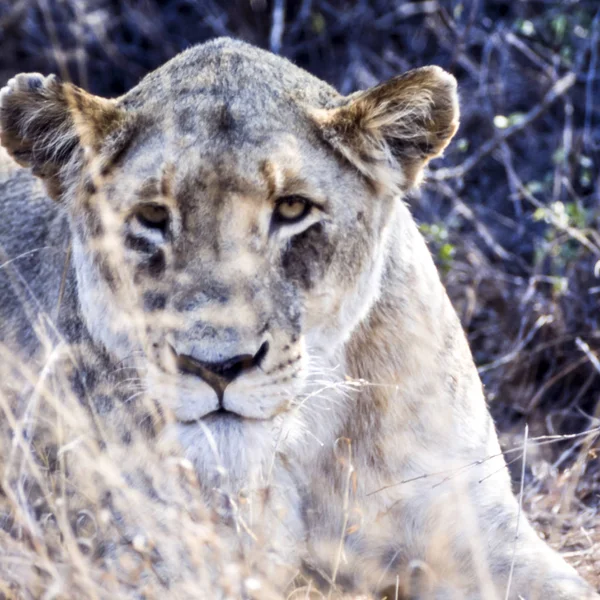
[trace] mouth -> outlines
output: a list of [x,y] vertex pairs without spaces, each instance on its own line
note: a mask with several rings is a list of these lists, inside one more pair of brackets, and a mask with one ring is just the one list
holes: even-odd
[[220,407],[210,412],[205,414],[201,417],[193,419],[176,419],[181,424],[187,426],[193,426],[198,425],[199,422],[209,422],[217,420],[221,421],[225,420],[229,421],[244,422],[264,422],[272,420],[272,417],[266,418],[247,417],[233,411],[228,410],[221,406]]
[[210,386],[217,395],[220,406],[222,403],[226,387],[231,383],[244,371],[248,371],[260,366],[269,348],[269,342],[264,342],[255,355],[239,355],[231,358],[221,363],[211,363],[199,360],[189,355],[179,354],[170,343],[168,346],[180,374],[195,376],[202,380]]
[[215,424],[263,422],[271,421],[289,408],[293,392],[292,385],[284,387],[279,380],[271,381],[260,366],[269,345],[265,341],[255,355],[238,355],[222,363],[203,362],[192,356],[177,352],[169,343],[168,348],[174,361],[164,366],[157,362],[148,371],[148,386],[156,400],[171,409],[176,422],[182,425],[200,427],[209,422]]
[[205,414],[198,418],[186,419],[177,418],[178,422],[184,425],[193,425],[198,423],[201,421],[212,418],[212,417],[229,418],[240,420],[244,418],[238,414],[228,410],[221,406],[212,411]]

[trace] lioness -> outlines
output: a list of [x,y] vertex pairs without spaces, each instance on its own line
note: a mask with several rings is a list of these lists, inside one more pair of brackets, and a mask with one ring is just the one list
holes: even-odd
[[[424,242],[402,198],[419,181],[425,164],[444,150],[458,128],[459,112],[455,79],[439,67],[423,67],[347,97],[281,58],[236,41],[221,39],[184,51],[117,100],[98,98],[51,75],[20,74],[0,92],[1,143],[24,172],[4,162],[0,209],[0,240],[5,266],[0,275],[3,343],[35,368],[40,351],[38,314],[47,315],[53,335],[68,343],[82,360],[87,402],[98,417],[107,419],[120,397],[94,394],[102,370],[114,370],[133,356],[142,392],[159,413],[175,416],[154,434],[159,440],[176,438],[204,488],[226,487],[233,495],[249,485],[277,488],[289,506],[281,522],[296,546],[287,558],[327,593],[367,593],[407,598],[462,599],[494,598],[568,600],[598,597],[578,575],[540,539],[519,512],[468,344]],[[39,247],[54,249],[43,261],[27,254]]]

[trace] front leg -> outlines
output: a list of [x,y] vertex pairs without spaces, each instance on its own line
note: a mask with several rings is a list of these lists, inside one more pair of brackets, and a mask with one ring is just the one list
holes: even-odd
[[523,514],[519,515],[518,505],[510,490],[508,477],[502,472],[498,478],[493,477],[482,482],[478,477],[462,477],[433,489],[438,493],[432,493],[431,486],[423,486],[421,492],[399,503],[411,511],[413,524],[406,528],[406,513],[397,515],[402,538],[413,540],[413,547],[405,554],[409,562],[398,566],[397,573],[389,572],[379,598],[421,600],[590,600],[600,598],[582,578],[561,557],[539,538]]

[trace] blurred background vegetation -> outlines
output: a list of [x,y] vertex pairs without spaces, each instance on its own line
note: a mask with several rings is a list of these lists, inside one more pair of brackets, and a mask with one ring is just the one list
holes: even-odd
[[189,46],[217,36],[235,36],[278,53],[348,93],[420,65],[439,64],[458,78],[463,116],[458,134],[442,160],[435,161],[422,188],[409,199],[466,329],[504,444],[517,444],[528,421],[531,436],[556,435],[530,452],[527,471],[528,503],[539,525],[561,518],[563,548],[570,548],[600,578],[600,524],[600,461],[597,454],[600,413],[600,5],[599,0],[428,0],[412,2],[385,0],[229,0],[5,0],[0,5],[0,82],[21,71],[55,72],[97,94],[114,97],[129,89],[146,73]]

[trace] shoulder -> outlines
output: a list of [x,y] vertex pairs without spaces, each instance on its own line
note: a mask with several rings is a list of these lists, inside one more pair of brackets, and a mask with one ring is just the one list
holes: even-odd
[[2,324],[0,335],[5,343],[6,328],[13,326],[21,330],[30,328],[31,316],[23,313],[35,306],[46,309],[51,298],[51,292],[60,284],[61,267],[69,235],[65,217],[59,206],[47,196],[44,186],[30,171],[15,164],[0,148],[0,320]]
[[0,146],[0,184],[5,181],[9,179],[13,175],[20,169],[19,165],[10,157],[8,153],[4,147]]
[[0,148],[0,242],[6,251],[13,246],[21,248],[30,244],[48,229],[60,211],[56,203],[49,198],[41,181],[33,176],[29,169],[22,168],[9,157],[3,148]]

